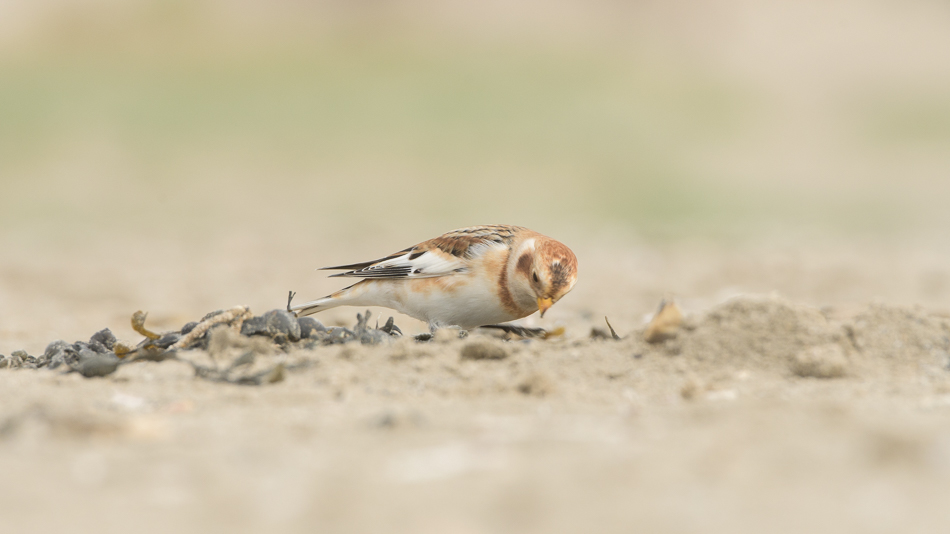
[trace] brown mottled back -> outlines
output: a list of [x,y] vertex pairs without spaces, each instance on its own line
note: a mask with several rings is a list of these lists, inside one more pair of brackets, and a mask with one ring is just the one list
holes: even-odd
[[458,229],[415,246],[412,250],[416,252],[422,252],[432,248],[436,248],[444,252],[460,258],[469,258],[472,247],[489,243],[510,244],[516,232],[524,229],[516,226],[502,225],[483,225]]

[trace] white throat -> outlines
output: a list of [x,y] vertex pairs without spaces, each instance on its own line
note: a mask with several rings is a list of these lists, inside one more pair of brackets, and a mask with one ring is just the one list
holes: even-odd
[[508,280],[512,298],[519,307],[525,310],[537,309],[537,302],[536,297],[528,279],[524,275],[517,272],[517,268],[518,260],[525,254],[534,254],[536,242],[534,238],[528,238],[517,249],[513,250],[506,267]]

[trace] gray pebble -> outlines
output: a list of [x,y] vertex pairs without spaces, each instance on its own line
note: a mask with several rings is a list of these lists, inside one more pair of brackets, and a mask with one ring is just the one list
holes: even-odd
[[244,321],[241,330],[241,334],[246,336],[261,335],[268,335],[266,318],[262,316],[255,316]]
[[49,359],[61,352],[65,352],[70,349],[70,344],[69,344],[62,340],[58,340],[52,342],[48,344],[44,352],[43,358]]
[[12,361],[17,363],[17,367],[29,368],[34,369],[38,367],[39,362],[37,358],[28,354],[25,350],[17,350],[12,353],[11,356]]
[[104,346],[108,351],[112,351],[117,341],[116,338],[109,328],[106,328],[94,334],[90,339],[90,345],[97,342]]
[[301,338],[301,328],[295,315],[284,310],[272,310],[264,314],[265,319],[266,318],[269,329],[285,336],[291,341],[299,341]]
[[15,352],[8,357],[5,357],[0,363],[0,367],[13,369],[20,368],[23,363],[22,358],[18,357],[17,352]]
[[110,351],[104,344],[96,340],[90,339],[86,346],[93,351],[100,354],[104,354]]
[[94,353],[85,357],[81,357],[79,363],[72,368],[85,377],[97,377],[106,376],[116,371],[120,361],[114,354],[110,357],[109,355],[103,355]]
[[107,354],[111,352],[105,346],[98,342],[89,343],[80,341],[77,341],[71,345],[67,352],[72,354],[75,357],[71,358],[75,361],[82,357],[83,353]]
[[181,339],[181,335],[175,332],[171,332],[164,335],[152,343],[156,347],[163,349],[167,348],[174,344]]
[[284,343],[288,341],[299,341],[301,338],[301,326],[295,316],[291,313],[284,310],[272,310],[260,316],[253,317],[244,321],[240,334],[247,336],[262,335],[270,337],[279,343]]
[[347,328],[341,327],[331,327],[327,332],[325,340],[326,344],[342,344],[355,339],[355,334]]
[[54,369],[66,363],[69,349],[72,347],[63,340],[59,340],[52,342],[47,346],[41,359],[48,369]]
[[326,332],[326,328],[323,324],[311,317],[301,317],[297,319],[297,321],[300,327],[300,335],[301,339],[304,339],[316,336],[317,332]]
[[100,353],[96,352],[89,348],[83,348],[78,352],[78,356],[79,364],[86,360],[102,356]]
[[63,365],[66,365],[68,356],[65,352],[60,352],[62,353],[57,353],[49,359],[46,363],[46,367],[49,369],[55,369]]

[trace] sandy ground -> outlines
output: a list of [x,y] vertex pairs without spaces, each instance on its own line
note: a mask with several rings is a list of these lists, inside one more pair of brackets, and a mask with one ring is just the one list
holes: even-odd
[[[93,379],[51,370],[0,370],[0,527],[6,532],[66,530],[76,532],[320,531],[455,532],[842,532],[938,532],[950,525],[944,497],[950,481],[950,326],[947,260],[936,248],[893,243],[727,246],[622,244],[579,243],[583,282],[542,321],[530,318],[524,324],[566,327],[563,338],[503,343],[482,335],[419,344],[408,339],[373,347],[350,344],[294,352],[290,357],[313,364],[270,386],[241,386],[197,380],[190,366],[172,361],[126,365],[110,377]],[[124,244],[130,260],[120,265],[77,256],[74,262],[47,262],[59,252],[41,248],[3,265],[3,354],[22,347],[37,355],[52,339],[82,340],[106,325],[127,341],[139,341],[127,322],[132,310],[151,306],[150,326],[169,329],[236,302],[222,302],[224,294],[260,313],[281,304],[287,288],[316,293],[334,285],[319,273],[274,260],[294,247],[259,246],[255,254],[174,251],[156,265]],[[644,322],[662,296],[675,294],[688,316],[676,338],[651,346],[641,339]],[[500,360],[463,360],[462,347],[475,342],[496,343],[505,353]],[[606,314],[624,340],[590,339],[591,328],[603,328]],[[329,324],[353,324],[356,310],[346,309],[318,316]],[[421,331],[421,324],[396,316],[406,331]]]
[[[493,223],[522,224],[564,241],[580,258],[580,280],[573,292],[530,326],[566,328],[561,338],[507,343],[479,337],[261,354],[256,365],[305,362],[276,384],[243,386],[202,381],[185,362],[135,363],[95,380],[55,370],[0,369],[0,532],[394,532],[471,534],[501,532],[947,532],[950,528],[950,231],[950,157],[950,19],[947,2],[786,1],[561,2],[223,2],[12,0],[0,3],[0,354],[41,354],[51,340],[81,341],[105,327],[134,344],[130,315],[144,309],[153,330],[175,330],[213,310],[246,304],[256,314],[284,306],[288,289],[312,299],[342,287],[313,268],[379,257],[459,226]],[[676,338],[651,346],[640,335],[660,300],[673,296],[687,316]],[[463,360],[466,345],[495,342],[504,358]],[[341,308],[318,316],[327,325],[352,325],[359,310]],[[624,340],[590,339],[607,316]],[[397,315],[396,322],[408,335],[424,331],[422,324]]]

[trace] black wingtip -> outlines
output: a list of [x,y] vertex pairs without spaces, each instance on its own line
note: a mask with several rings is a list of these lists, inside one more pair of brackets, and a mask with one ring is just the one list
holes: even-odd
[[335,266],[330,266],[318,268],[317,270],[345,270],[349,271],[358,270],[369,266],[382,260],[378,260],[376,261],[370,261],[351,264]]

